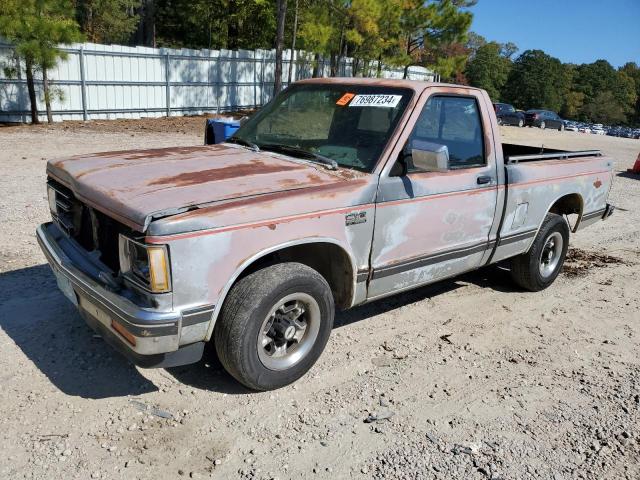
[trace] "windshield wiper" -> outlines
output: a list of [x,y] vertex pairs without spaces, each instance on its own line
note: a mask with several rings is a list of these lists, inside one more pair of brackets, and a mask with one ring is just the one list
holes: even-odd
[[260,147],[256,144],[237,136],[231,136],[225,140],[225,142],[237,144],[251,148],[254,152],[258,152],[260,151]]
[[273,151],[275,152],[287,154],[301,158],[307,159],[324,165],[331,170],[335,170],[338,168],[338,164],[335,160],[317,153],[297,147],[284,144],[270,144],[263,144],[259,147],[263,150]]

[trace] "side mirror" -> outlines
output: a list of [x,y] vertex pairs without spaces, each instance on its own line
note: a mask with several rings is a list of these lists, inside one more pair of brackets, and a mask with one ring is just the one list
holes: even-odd
[[413,164],[417,169],[428,172],[444,172],[449,170],[449,157],[448,146],[424,141],[415,140],[412,145],[412,158]]

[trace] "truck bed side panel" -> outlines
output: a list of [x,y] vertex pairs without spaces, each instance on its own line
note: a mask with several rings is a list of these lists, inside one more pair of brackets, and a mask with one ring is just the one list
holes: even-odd
[[612,160],[606,157],[581,157],[574,159],[531,162],[507,165],[507,199],[505,215],[500,234],[500,240],[493,258],[493,262],[522,253],[528,250],[544,218],[554,204],[562,197],[573,194],[579,195],[582,203],[581,217],[592,215],[582,226],[601,218],[596,214],[604,210],[612,179]]

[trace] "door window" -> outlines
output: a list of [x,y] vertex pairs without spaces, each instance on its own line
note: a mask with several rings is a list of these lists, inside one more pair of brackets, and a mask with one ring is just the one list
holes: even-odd
[[450,160],[450,168],[457,169],[481,166],[486,164],[484,153],[484,144],[481,120],[477,103],[475,98],[450,96],[431,96],[425,105],[404,150],[405,160],[408,172],[418,171],[413,165],[411,157],[411,150],[415,142],[427,142],[447,146]]

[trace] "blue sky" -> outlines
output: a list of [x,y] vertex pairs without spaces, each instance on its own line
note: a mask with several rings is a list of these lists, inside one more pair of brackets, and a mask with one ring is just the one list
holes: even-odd
[[518,46],[521,52],[528,49],[540,49],[566,63],[590,63],[598,59],[608,60],[615,68],[629,61],[634,61],[640,65],[640,0],[479,0],[476,6],[469,9],[475,14],[471,30],[490,40],[502,43],[513,42]]

